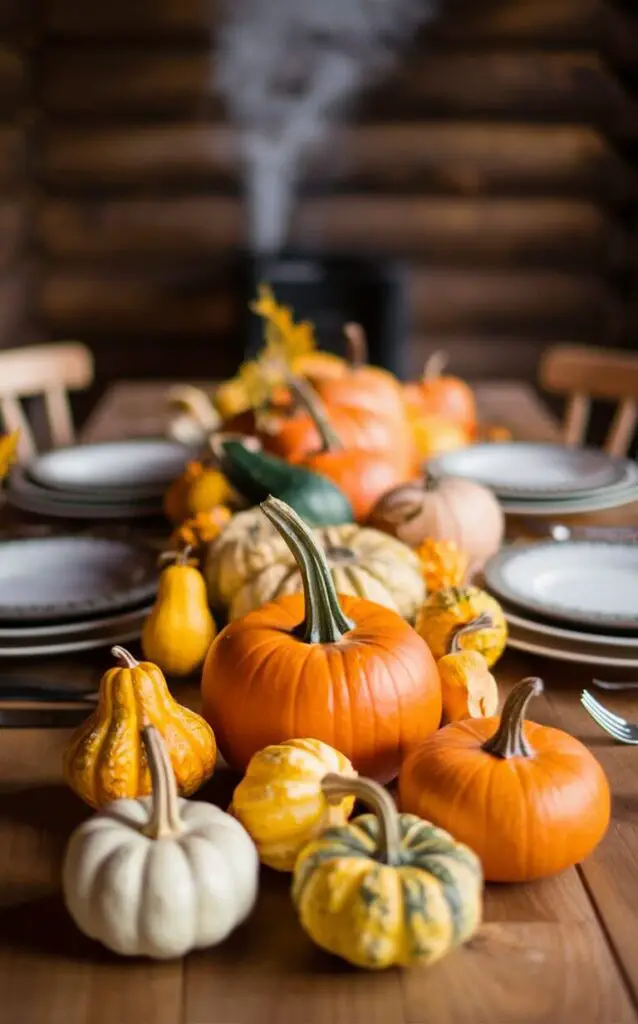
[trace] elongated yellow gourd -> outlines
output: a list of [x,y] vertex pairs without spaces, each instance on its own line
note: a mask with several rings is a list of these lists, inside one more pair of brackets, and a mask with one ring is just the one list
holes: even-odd
[[166,673],[175,676],[187,676],[200,667],[217,632],[215,623],[208,606],[206,585],[198,570],[196,561],[190,557],[190,547],[181,552],[166,554],[165,559],[173,562],[162,571],[156,602],[144,626],[142,637],[142,647],[145,657],[156,664]]

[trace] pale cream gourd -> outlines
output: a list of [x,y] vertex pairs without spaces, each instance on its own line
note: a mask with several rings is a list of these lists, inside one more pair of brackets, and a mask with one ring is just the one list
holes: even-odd
[[[226,608],[231,621],[279,597],[303,591],[302,577],[292,554],[280,535],[257,509],[239,513],[209,548],[205,571],[211,603]],[[376,530],[352,524],[316,529],[313,534],[324,550],[337,593],[365,598],[394,611],[412,622],[425,596],[425,585],[419,557],[403,543]]]
[[249,914],[257,896],[259,861],[256,847],[244,827],[234,818],[211,804],[179,798],[169,759],[160,733],[151,725],[142,730],[152,779],[152,796],[115,801],[77,828],[68,843],[63,870],[63,887],[66,906],[80,930],[118,954],[163,959],[179,958],[191,950],[215,945],[225,939]]

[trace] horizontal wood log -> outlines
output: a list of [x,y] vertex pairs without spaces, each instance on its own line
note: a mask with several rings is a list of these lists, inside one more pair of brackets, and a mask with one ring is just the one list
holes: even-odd
[[[421,124],[380,124],[345,128],[338,139],[315,154],[305,175],[312,182],[329,181],[331,187],[459,195],[556,195],[604,197],[607,202],[624,199],[636,189],[636,178],[605,138],[591,128],[575,126],[537,126],[481,123],[430,122]],[[238,188],[240,175],[237,132],[223,124],[172,123],[96,129],[58,126],[44,131],[39,174],[45,184],[66,194],[72,189],[95,192],[131,190],[140,192],[178,187],[185,191],[223,186]]]
[[[585,201],[563,200],[437,199],[406,197],[352,195],[304,200],[294,219],[290,242],[301,247],[322,247],[330,251],[380,251],[397,255],[413,254],[428,263],[543,267],[608,269],[622,266],[629,257],[631,240],[598,206]],[[41,205],[36,226],[39,244],[52,260],[96,261],[108,265],[172,262],[181,259],[209,257],[245,246],[244,208],[238,199],[216,197],[191,197],[163,199],[135,199],[101,202],[50,200]]]
[[[405,116],[494,117],[578,122],[599,121],[608,126],[632,124],[637,106],[595,52],[564,52],[493,50],[455,53],[431,49],[416,56],[363,100],[359,113],[372,119]],[[43,100],[46,109],[56,114],[135,118],[222,111],[223,103],[215,88],[215,67],[208,47],[171,51],[143,51],[114,47],[88,51],[77,46],[52,46],[44,53]]]
[[482,335],[442,336],[430,335],[415,335],[410,341],[408,374],[415,379],[421,374],[427,357],[435,351],[444,349],[449,359],[448,365],[451,372],[470,380],[510,380],[515,379],[536,380],[541,354],[551,343],[547,338],[495,337]]
[[7,125],[0,126],[0,198],[3,190],[11,189],[18,184],[22,184],[25,168],[26,144],[25,134],[19,127]]
[[11,347],[16,344],[23,334],[30,311],[31,284],[29,270],[26,266],[15,271],[6,273],[0,276],[0,349]]
[[[413,268],[408,277],[409,306],[415,332],[428,336],[493,335],[548,338],[567,337],[575,341],[615,341],[623,332],[623,311],[615,295],[596,276],[553,273],[504,271],[467,271],[420,266]],[[170,274],[100,272],[57,266],[42,275],[39,314],[44,326],[53,333],[112,336],[171,337],[229,338],[240,329],[243,312],[238,287],[215,285],[203,278],[200,264],[189,273],[175,271]]]
[[427,334],[455,334],[468,333],[517,335],[553,338],[560,337],[609,344],[622,337],[627,328],[625,307],[615,292],[596,276],[576,275],[553,272],[506,272],[476,271],[468,272],[426,267],[413,268],[409,278],[410,307],[415,327]]
[[[583,44],[595,38],[601,6],[599,0],[486,0],[479,5],[473,0],[453,0],[448,2],[432,33],[437,38],[451,42],[488,41],[497,40]],[[166,39],[207,37],[218,20],[221,6],[218,0],[123,0],[109,0],[109,4],[89,5],[80,0],[44,0],[44,15],[46,28],[51,34],[77,38]]]

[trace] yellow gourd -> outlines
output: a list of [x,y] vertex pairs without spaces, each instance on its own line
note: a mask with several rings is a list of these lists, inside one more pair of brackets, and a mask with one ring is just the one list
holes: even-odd
[[20,439],[20,431],[16,430],[11,433],[0,436],[0,482],[6,476],[11,466],[16,460],[18,446]]
[[426,538],[418,548],[416,552],[420,560],[428,594],[445,588],[462,586],[465,581],[469,566],[469,558],[453,540],[437,540],[433,538]]
[[218,469],[196,461],[188,464],[185,470],[170,486],[165,495],[164,502],[164,511],[168,519],[176,525],[181,524],[184,520],[209,511],[219,505],[227,504],[233,498],[233,491],[223,474]]
[[374,781],[360,778],[345,782],[338,776],[329,776],[321,783],[326,793],[335,798],[351,792],[375,813],[365,814],[309,843],[301,852],[295,865],[292,896],[303,928],[318,946],[358,966],[371,969],[432,963],[473,935],[481,921],[483,879],[480,861],[468,847],[459,843],[448,833],[412,814],[398,814],[390,794]]
[[166,673],[176,676],[187,676],[200,667],[217,632],[215,623],[208,606],[206,585],[187,546],[182,552],[166,554],[164,558],[173,562],[161,574],[156,602],[144,626],[142,636],[142,648],[146,658],[156,663]]
[[447,653],[453,631],[457,627],[468,623],[483,613],[490,615],[492,626],[478,629],[465,637],[462,646],[464,650],[470,649],[480,652],[485,658],[489,667],[493,666],[503,653],[507,639],[507,625],[502,608],[492,596],[475,586],[445,588],[430,595],[417,615],[415,628],[429,646],[437,662]]
[[253,756],[247,767],[245,776],[234,791],[230,812],[239,820],[255,842],[262,862],[273,869],[292,872],[298,853],[304,845],[326,828],[344,825],[352,812],[355,797],[349,794],[330,800],[321,787],[321,781],[328,773],[335,773],[344,779],[357,774],[347,758],[327,744],[315,739],[294,739],[280,744],[268,746]]
[[456,627],[452,632],[447,655],[440,659],[437,664],[441,681],[444,724],[471,718],[491,717],[498,713],[498,690],[496,682],[483,655],[477,651],[462,649],[459,642],[461,638],[482,629],[492,627],[492,620],[488,613],[484,613],[468,623]]
[[177,703],[169,691],[163,674],[155,664],[137,661],[125,648],[117,646],[111,652],[118,664],[102,676],[97,707],[72,736],[65,750],[63,766],[65,780],[79,796],[93,807],[99,807],[118,799],[134,799],[151,793],[151,779],[140,726],[154,725],[162,736],[169,756],[179,791],[184,796],[192,795],[213,773],[216,757],[216,741],[212,730],[201,716]]
[[172,534],[169,543],[172,548],[179,549],[190,546],[198,557],[206,552],[208,545],[219,536],[223,529],[230,523],[232,516],[230,509],[224,505],[219,505],[206,512],[200,513],[192,518],[185,520]]

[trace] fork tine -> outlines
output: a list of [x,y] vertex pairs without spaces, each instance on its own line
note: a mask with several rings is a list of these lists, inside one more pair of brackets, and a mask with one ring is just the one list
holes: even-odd
[[606,719],[601,713],[604,709],[595,702],[591,706],[585,699],[585,693],[581,699],[585,709],[596,723],[605,731],[615,739],[621,742],[633,744],[638,744],[638,736],[635,730],[627,723],[623,721],[617,722]]
[[593,709],[586,706],[587,711],[596,724],[616,740],[625,740],[626,738],[620,727],[606,721],[602,718],[600,716],[596,709]]
[[582,697],[583,703],[597,709],[599,713],[611,722],[620,725],[625,725],[627,724],[625,719],[613,713],[593,697],[589,692],[585,690]]

